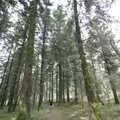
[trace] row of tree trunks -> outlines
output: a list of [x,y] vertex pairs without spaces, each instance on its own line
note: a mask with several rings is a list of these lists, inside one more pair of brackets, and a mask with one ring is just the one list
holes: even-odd
[[19,47],[16,54],[16,58],[15,56],[16,60],[14,62],[15,65],[13,67],[14,71],[12,73],[12,79],[11,83],[12,81],[11,85],[13,86],[10,86],[10,93],[8,101],[8,112],[12,112],[15,111],[18,100],[19,94],[19,89],[20,85],[19,87],[20,81],[20,76],[22,72],[24,65],[25,48],[26,44],[25,41],[26,43],[26,36],[28,28],[28,23],[26,23],[22,36],[23,41],[21,47],[20,45],[20,49]]
[[[1,87],[0,96],[0,106],[2,107],[6,105],[6,102],[8,94],[8,90],[10,79],[11,72],[14,61],[15,54],[14,54],[13,54],[12,58],[9,62],[8,60],[9,63],[6,73],[5,77],[4,75],[3,83]],[[16,49],[16,46],[14,49],[14,53],[15,53]]]
[[10,84],[10,90],[9,88],[10,93],[8,101],[8,110],[9,112],[13,112],[15,109],[17,102],[19,88],[18,90],[19,86],[20,75],[23,67],[23,64],[20,64],[24,61],[22,60],[23,58],[22,54],[23,55],[24,48],[19,48],[17,51],[16,55],[18,56],[15,56],[16,60],[14,61],[13,70],[10,76],[11,76],[10,81],[11,81]]
[[[70,102],[70,93],[69,88],[70,90],[69,85],[70,87],[69,82],[69,78],[67,74],[68,74],[67,72],[63,71],[63,70],[62,66],[58,64],[55,69],[52,64],[52,67],[50,67],[50,71],[49,71],[47,76],[46,79],[47,80],[48,78],[48,80],[45,85],[46,94],[44,94],[45,98],[45,102],[47,100],[50,102],[55,102],[60,104],[65,102],[67,102],[65,101]],[[77,95],[75,96],[78,96],[78,92]],[[56,97],[53,96],[55,95]],[[67,96],[67,100],[66,98]]]
[[105,63],[104,66],[105,64],[105,68],[106,72],[109,76],[109,81],[113,95],[114,99],[116,104],[119,104],[119,101],[116,89],[116,87],[113,80],[111,78],[112,74],[112,70],[114,66],[114,62],[111,61],[109,57],[109,55],[112,55],[108,44],[108,46],[105,46],[102,38],[100,37],[102,39],[100,39],[102,51],[103,59]]

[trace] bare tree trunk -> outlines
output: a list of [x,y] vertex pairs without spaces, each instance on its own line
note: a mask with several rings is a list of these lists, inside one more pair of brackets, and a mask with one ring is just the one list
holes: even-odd
[[116,104],[120,104],[116,90],[115,86],[112,80],[110,80],[110,83],[113,94],[114,98]]
[[116,104],[119,104],[119,101],[116,89],[115,85],[112,79],[110,78],[112,74],[112,65],[114,64],[110,59],[109,57],[108,59],[108,54],[112,53],[111,52],[108,47],[107,49],[104,45],[103,39],[101,37],[101,41],[102,53],[105,64],[103,65],[105,65],[105,69],[108,74],[110,77],[109,76],[109,81],[111,88],[114,98]]
[[104,105],[104,104],[100,97],[98,88],[98,84],[96,76],[96,72],[94,62],[93,60],[92,53],[90,53],[91,61],[92,69],[93,75],[95,86],[95,90],[96,96],[99,102],[103,105]]
[[[0,107],[3,107],[6,103],[8,92],[8,88],[10,80],[10,76],[13,64],[15,53],[12,57],[12,58],[9,65],[7,69],[9,70],[6,71],[6,75],[4,77],[4,82],[1,87],[0,96]],[[14,49],[14,54],[16,50],[16,46]]]
[[59,70],[59,103],[62,103],[63,94],[62,93],[63,89],[62,85],[63,85],[62,81],[63,83],[62,78],[62,68],[61,63],[58,64]]
[[83,42],[82,42],[80,29],[78,15],[77,5],[77,1],[75,0],[73,0],[74,10],[74,14],[76,29],[76,44],[79,46],[77,46],[79,51],[81,62],[82,71],[84,79],[85,86],[87,98],[90,105],[92,109],[92,111],[97,120],[101,120],[101,116],[100,111],[99,109],[94,107],[94,102],[98,107],[97,98],[96,99],[94,91],[93,86],[93,80],[89,72],[85,56],[85,54],[83,46]]
[[41,64],[41,71],[40,84],[40,92],[39,90],[40,94],[39,92],[39,97],[38,110],[38,112],[43,101],[43,94],[44,84],[44,80],[43,75],[44,77],[44,72],[45,58],[45,49],[46,35],[46,26],[47,28],[46,24],[44,25],[43,36],[42,48],[42,52],[41,59],[42,59]]
[[[74,85],[74,91],[75,103],[79,102],[78,101],[78,87],[77,89],[78,85],[77,87],[78,83],[76,77],[76,68],[74,68],[73,71],[74,81],[73,79]],[[74,67],[75,67],[75,66],[74,65]]]
[[[34,109],[36,104],[36,100],[37,88],[37,84],[39,77],[38,78],[39,74],[39,67],[40,66],[36,65],[36,70],[34,74],[35,74],[34,77],[35,75],[33,83],[33,107],[32,108]],[[39,59],[37,57],[37,63]]]
[[64,71],[61,73],[63,73],[62,76],[63,76],[63,80],[62,85],[63,83],[62,87],[63,85],[63,101],[65,104],[65,82]]
[[20,77],[24,63],[23,59],[24,55],[25,45],[25,38],[23,41],[22,47],[18,49],[16,55],[17,53],[16,58],[16,60],[14,60],[14,65],[12,66],[14,71],[13,70],[10,76],[12,77],[10,89],[10,92],[8,104],[8,112],[12,112],[15,111],[16,106],[18,97],[19,89],[19,83]]
[[58,102],[58,97],[59,99],[58,92],[58,71],[56,69],[56,102]]
[[51,100],[51,86],[50,79],[50,75],[49,77],[49,103]]
[[67,96],[67,102],[70,102],[70,96],[69,92],[70,94],[69,88],[70,84],[69,86],[70,82],[69,84],[68,72],[67,75],[66,85],[67,89],[66,90],[67,94],[66,92]]
[[[2,78],[2,82],[0,84],[0,92],[1,90],[1,89],[4,85],[6,74],[9,66],[10,60],[12,49],[13,48],[11,48],[8,58],[8,59],[5,65],[3,74]],[[13,46],[13,45],[12,44],[12,46]]]
[[49,10],[47,4],[45,10],[45,15],[43,21],[44,28],[43,29],[42,42],[42,47],[41,60],[41,71],[40,84],[39,98],[38,108],[38,112],[43,101],[43,96],[44,92],[43,94],[44,84],[44,74],[45,60],[45,55],[46,51],[45,50],[46,36],[47,32],[48,20],[48,16],[49,16],[48,12]]
[[54,78],[53,77],[54,73],[53,66],[52,67],[52,73],[51,74],[52,84],[51,88],[52,86],[51,90],[52,88],[52,92],[51,95],[52,93],[52,97],[51,101],[53,102],[54,96]]
[[28,36],[26,49],[25,62],[24,81],[23,79],[24,83],[24,103],[28,114],[30,114],[32,106],[31,104],[32,100],[32,86],[33,80],[32,75],[32,71],[34,56],[34,40],[35,34],[36,22],[37,10],[36,12],[37,7],[36,0],[35,2],[34,0],[30,2],[30,8],[28,20],[29,27],[28,28]]

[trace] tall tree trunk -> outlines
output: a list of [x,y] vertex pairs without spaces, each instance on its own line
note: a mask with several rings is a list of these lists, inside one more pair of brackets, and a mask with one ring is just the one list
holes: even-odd
[[43,35],[42,47],[41,60],[42,58],[41,63],[41,71],[40,84],[39,98],[38,108],[38,112],[43,101],[43,96],[44,82],[44,73],[45,59],[45,49],[46,35],[46,31],[47,27],[46,23],[44,24]]
[[43,27],[42,41],[42,46],[41,61],[41,71],[40,84],[39,99],[38,108],[38,112],[43,101],[43,96],[44,82],[44,74],[45,60],[45,52],[46,54],[45,47],[46,40],[47,30],[48,25],[49,19],[48,21],[49,15],[49,11],[48,6],[46,3],[45,11],[45,15],[43,21],[44,29]]
[[92,69],[93,75],[95,86],[95,90],[96,96],[99,102],[103,105],[104,105],[103,101],[101,99],[99,93],[99,89],[98,91],[99,87],[98,89],[98,84],[97,80],[95,67],[92,55],[92,53],[90,53],[91,61]]
[[77,87],[78,83],[76,77],[76,69],[75,67],[73,71],[74,81],[73,79],[74,83],[74,91],[75,103],[79,102],[78,101],[78,85]]
[[62,84],[63,88],[63,101],[65,104],[65,80],[64,71],[61,73],[63,73],[62,76],[64,77],[62,78],[63,80],[62,79],[63,83],[62,81],[63,86]]
[[84,80],[86,91],[87,98],[90,105],[92,109],[92,111],[97,120],[101,120],[100,110],[98,108],[94,107],[94,105],[95,103],[98,107],[97,98],[96,99],[94,91],[93,86],[93,80],[89,72],[85,56],[85,54],[83,46],[83,42],[82,42],[80,29],[78,15],[77,5],[77,1],[75,0],[73,0],[74,6],[74,14],[76,29],[76,43],[77,43],[80,56],[81,62],[81,66],[84,79]]
[[[109,81],[111,88],[114,98],[116,104],[119,104],[119,101],[117,93],[116,88],[112,79],[109,77]],[[108,60],[105,59],[105,55],[104,57],[105,63],[105,68],[109,76],[111,76],[111,71],[108,64]]]
[[1,89],[4,85],[6,75],[10,61],[10,60],[12,49],[11,49],[9,54],[8,59],[5,65],[3,74],[2,78],[1,82],[2,81],[0,84],[0,92],[1,90]]
[[[48,98],[48,94],[49,90],[48,81],[46,83],[46,94],[45,92],[46,97],[46,101],[50,100]],[[48,79],[48,78],[47,77],[47,79]]]
[[56,102],[58,102],[58,97],[59,99],[58,92],[58,71],[56,69]]
[[61,93],[63,93],[63,89],[62,84],[63,86],[62,81],[63,83],[62,78],[62,68],[61,63],[58,64],[59,70],[59,103],[62,103],[63,94]]
[[[38,78],[39,74],[39,69],[38,65],[36,65],[35,78],[34,77],[33,90],[33,107],[32,108],[34,109],[36,104],[36,100],[37,88],[37,84],[38,80],[39,76]],[[37,61],[38,63],[39,58]]]
[[[9,70],[6,71],[6,75],[4,77],[4,85],[3,83],[1,87],[0,98],[0,107],[3,107],[5,104],[7,99],[8,91],[8,87],[9,85],[11,72],[12,68],[15,55],[15,54],[13,54],[11,61],[10,59],[10,64],[9,64],[7,69]],[[13,51],[15,52],[13,53],[15,53],[16,50],[16,46]]]
[[36,0],[35,2],[34,0],[30,2],[30,8],[28,20],[28,36],[26,49],[25,62],[24,81],[23,79],[24,83],[24,102],[27,112],[30,114],[32,106],[31,107],[32,95],[32,85],[33,81],[32,78],[33,80],[32,75],[32,71],[34,56],[34,42],[35,36],[36,20],[37,13],[36,8],[37,10]]
[[51,100],[51,86],[50,79],[50,75],[49,77],[49,103]]
[[25,38],[23,41],[22,47],[18,49],[16,55],[17,53],[16,58],[15,62],[14,60],[14,65],[12,66],[14,70],[11,75],[12,75],[12,79],[10,88],[10,92],[8,104],[8,112],[13,112],[14,111],[16,107],[17,101],[19,94],[18,96],[19,90],[19,83],[20,77],[24,63],[23,59],[24,55],[25,45]]
[[110,83],[113,94],[114,98],[116,104],[120,104],[116,90],[114,83],[111,79],[110,82]]
[[9,78],[10,75],[13,62],[13,58],[10,64],[9,70],[6,76],[6,78],[3,86],[1,90],[0,99],[1,97],[0,102],[0,107],[3,107],[5,104],[7,97],[8,90]]
[[70,83],[69,82],[68,71],[66,74],[66,92],[67,98],[67,102],[70,102],[70,93],[69,88],[70,84],[69,86]]
[[[17,77],[14,83],[15,83],[14,88],[13,86],[13,90],[11,90],[11,92],[14,91],[14,97],[13,98],[15,99],[12,99],[12,104],[9,105],[11,106],[8,107],[8,111],[14,111],[15,111],[18,101],[19,96],[20,97],[19,93],[20,91],[19,87],[20,83],[20,76],[22,72],[24,65],[25,59],[24,61],[25,53],[26,40],[27,36],[28,24],[26,21],[24,32],[23,30],[22,38],[23,40],[21,48],[19,50],[18,58],[17,63],[18,61],[17,66],[17,68],[16,73]],[[13,109],[9,110],[11,109],[9,109],[9,107]]]
[[54,73],[53,66],[52,67],[52,73],[51,74],[52,84],[51,88],[52,92],[51,95],[52,93],[52,97],[51,101],[53,102],[54,96],[54,78],[53,77]]
[[108,54],[112,53],[111,52],[108,47],[107,49],[104,45],[103,39],[102,38],[100,39],[101,41],[102,53],[105,64],[103,65],[105,65],[105,69],[108,74],[110,77],[109,76],[109,81],[111,88],[114,98],[116,104],[119,104],[119,101],[116,89],[115,85],[112,79],[111,80],[112,70],[112,65],[115,63],[111,63],[113,62],[109,59],[111,58],[108,58]]

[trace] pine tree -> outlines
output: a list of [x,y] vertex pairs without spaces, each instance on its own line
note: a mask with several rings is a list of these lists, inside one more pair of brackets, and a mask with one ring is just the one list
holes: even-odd
[[75,37],[76,35],[76,43],[78,44],[78,48],[80,56],[81,62],[81,66],[83,74],[85,84],[87,99],[88,97],[88,101],[97,120],[101,120],[100,110],[98,108],[94,107],[94,104],[97,104],[98,106],[98,101],[95,95],[93,87],[93,80],[88,69],[88,66],[86,61],[85,54],[83,46],[83,42],[81,36],[80,28],[79,23],[78,14],[77,1],[75,0],[73,0],[74,11],[74,15],[76,28],[76,32]]
[[37,11],[37,6],[36,1],[31,1],[30,4],[30,6],[28,20],[28,33],[27,44],[26,48],[25,63],[24,79],[24,101],[25,107],[27,112],[30,113],[31,111],[31,106],[32,108],[31,104],[32,98],[31,100],[32,94],[32,82],[33,84],[32,75],[33,62],[34,58],[34,46],[35,36],[36,20],[37,13],[36,9]]

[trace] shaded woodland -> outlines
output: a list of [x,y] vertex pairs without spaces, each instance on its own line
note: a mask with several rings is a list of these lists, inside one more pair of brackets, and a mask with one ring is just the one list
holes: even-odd
[[[40,112],[45,106],[50,106],[50,103],[59,107],[67,104],[72,109],[71,105],[78,105],[81,110],[87,107],[90,116],[84,120],[107,120],[102,113],[102,109],[107,110],[106,105],[119,106],[120,100],[120,80],[120,55],[119,40],[115,39],[115,33],[113,33],[111,26],[112,23],[117,24],[115,23],[120,21],[113,19],[109,12],[110,8],[115,1],[111,0],[106,0],[102,1],[98,0],[69,0],[62,4],[55,6],[54,1],[46,0],[0,0],[0,71],[0,111],[4,110],[11,114],[15,113],[16,115],[15,120],[31,120],[33,112],[36,111]],[[77,118],[74,120],[83,120],[79,118]],[[44,120],[39,118],[34,120]]]

